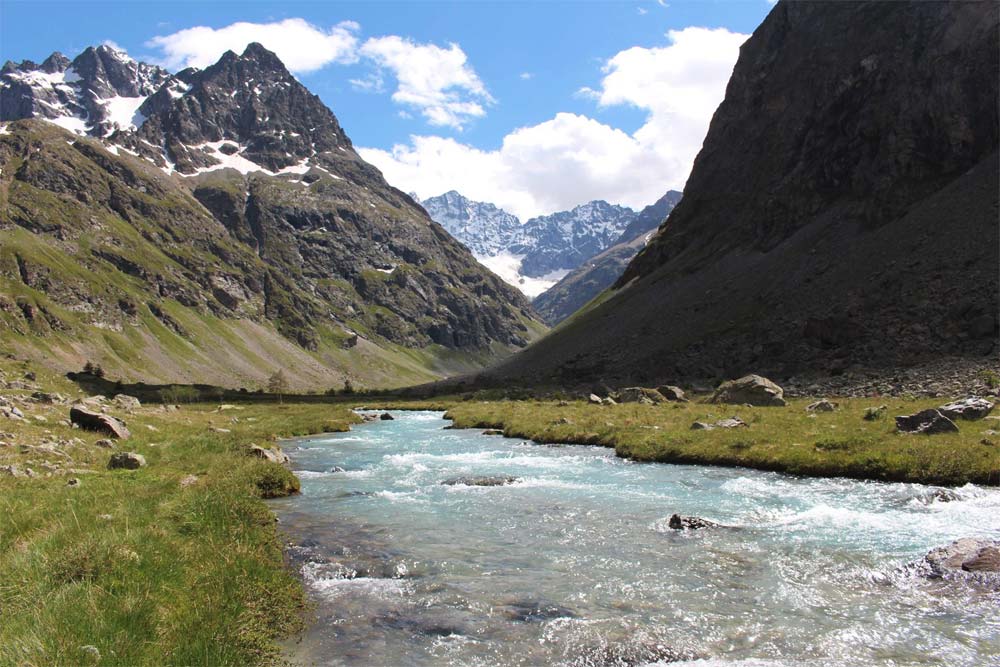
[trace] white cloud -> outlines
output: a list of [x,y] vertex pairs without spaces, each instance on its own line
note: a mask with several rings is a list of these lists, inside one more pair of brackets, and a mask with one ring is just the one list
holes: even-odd
[[300,18],[290,18],[278,22],[266,23],[238,22],[218,29],[202,26],[188,28],[168,35],[153,37],[145,46],[162,50],[161,65],[173,70],[189,67],[204,68],[216,62],[226,50],[241,53],[249,42],[258,42],[275,53],[292,72],[311,72],[331,63],[351,63],[357,60],[357,32],[361,27],[354,21],[344,21],[328,29],[315,26]]
[[485,115],[484,105],[494,102],[472,67],[468,65],[466,53],[456,44],[452,43],[447,49],[431,44],[419,44],[396,35],[368,39],[360,49],[360,54],[370,59],[380,67],[390,70],[397,78],[398,86],[392,97],[395,102],[416,109],[433,125],[460,128],[471,119]]
[[562,113],[540,124],[511,131],[497,150],[484,151],[451,139],[433,136],[414,136],[408,145],[395,145],[392,150],[360,149],[363,157],[381,169],[390,183],[425,199],[453,188],[474,199],[492,202],[524,218],[567,208],[592,199],[604,199],[638,208],[653,202],[668,189],[682,189],[715,109],[722,98],[745,35],[724,30],[692,27],[668,33],[669,45],[655,48],[634,47],[618,53],[604,64],[604,77],[598,89],[584,88],[578,94],[596,100],[601,106],[630,105],[647,111],[647,120],[633,135],[582,115]]
[[642,7],[638,7],[636,12],[640,15],[646,15],[649,11]]
[[534,74],[530,72],[523,72],[519,74],[519,78],[523,80],[529,80],[533,78]]

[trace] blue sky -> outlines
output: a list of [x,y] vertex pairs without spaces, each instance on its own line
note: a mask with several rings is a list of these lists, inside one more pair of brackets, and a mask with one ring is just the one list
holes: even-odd
[[4,0],[0,8],[0,59],[40,61],[57,49],[72,58],[86,46],[111,40],[137,59],[170,64],[176,70],[187,62],[208,63],[227,45],[253,38],[279,53],[299,79],[331,107],[364,157],[379,166],[394,185],[426,197],[454,188],[474,198],[488,199],[524,217],[600,198],[640,208],[670,188],[681,188],[713,110],[720,98],[740,44],[773,7],[765,0],[730,2],[531,2],[216,2],[23,2]]

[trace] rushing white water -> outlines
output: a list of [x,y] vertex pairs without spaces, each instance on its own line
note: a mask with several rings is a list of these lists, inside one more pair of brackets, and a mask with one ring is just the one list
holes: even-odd
[[[445,430],[440,412],[397,412],[396,419],[357,426],[352,432],[286,442],[304,493],[275,503],[282,525],[296,545],[291,551],[317,604],[316,623],[291,653],[307,664],[354,665],[608,665],[673,664],[765,666],[804,665],[1000,665],[1000,595],[995,588],[923,578],[904,568],[934,547],[964,536],[1000,536],[1000,492],[971,485],[955,490],[959,500],[940,502],[929,486],[803,478],[740,469],[631,463],[604,448],[544,445],[481,435],[479,431]],[[673,512],[712,519],[725,527],[694,531],[672,531],[666,521]],[[469,475],[510,475],[518,480],[503,486],[442,485],[442,481]]]

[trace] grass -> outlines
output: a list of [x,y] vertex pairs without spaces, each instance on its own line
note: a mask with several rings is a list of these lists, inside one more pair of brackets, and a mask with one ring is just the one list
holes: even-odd
[[[170,412],[147,406],[125,417],[133,435],[117,449],[142,453],[149,465],[137,471],[108,471],[105,466],[111,452],[93,444],[102,436],[59,425],[68,413],[68,405],[26,404],[27,422],[0,419],[0,464],[32,468],[38,476],[31,478],[0,477],[0,645],[0,665],[256,665],[282,662],[276,642],[301,627],[305,598],[300,582],[284,565],[281,541],[271,512],[262,499],[297,491],[298,481],[286,468],[246,456],[250,442],[266,446],[277,437],[347,429],[356,418],[343,406],[284,403],[217,410],[217,405],[192,405]],[[43,389],[74,396],[76,390],[66,382],[36,369]],[[59,448],[73,459],[35,450],[22,453],[20,445],[37,445],[47,439],[61,441]],[[26,367],[5,360],[0,365],[8,380],[20,378]],[[45,474],[55,465],[72,472]],[[78,486],[66,485],[71,476],[81,480]],[[8,391],[5,395],[28,395],[29,391]],[[84,647],[96,647],[99,657]]]
[[[786,408],[760,408],[716,405],[694,402],[685,404],[594,406],[583,402],[527,401],[436,401],[432,406],[439,409],[445,404],[457,428],[501,428],[506,435],[546,443],[575,443],[613,447],[618,455],[639,461],[747,467],[807,476],[840,477],[947,485],[977,484],[1000,485],[1000,436],[985,433],[1000,428],[1000,421],[958,421],[960,433],[929,436],[896,433],[892,417],[944,404],[944,399],[843,399],[837,412],[812,414],[804,410],[810,400],[792,400]],[[689,428],[694,421],[712,422],[735,415],[751,425],[747,428],[693,431]],[[872,404],[888,404],[888,418],[869,421],[862,418]],[[419,407],[420,403],[408,403],[399,407]]]

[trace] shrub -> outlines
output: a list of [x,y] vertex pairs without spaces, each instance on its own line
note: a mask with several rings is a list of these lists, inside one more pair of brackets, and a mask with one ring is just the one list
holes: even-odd
[[183,385],[170,385],[172,386],[159,390],[160,399],[165,403],[190,403],[194,402],[200,398],[200,393],[194,387]]
[[294,474],[279,464],[269,462],[260,464],[253,470],[253,481],[260,493],[262,498],[274,498],[283,497],[300,492],[300,482]]

